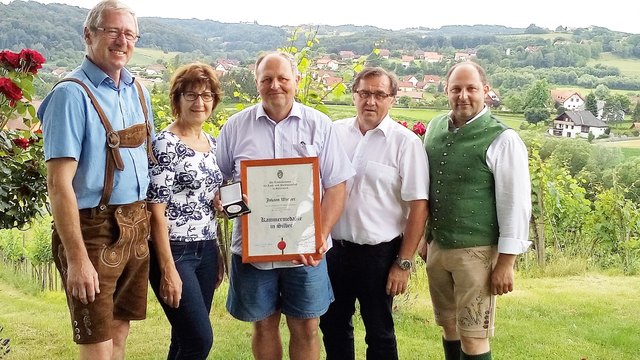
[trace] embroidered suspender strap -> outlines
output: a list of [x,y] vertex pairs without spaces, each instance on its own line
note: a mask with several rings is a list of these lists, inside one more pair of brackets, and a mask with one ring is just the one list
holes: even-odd
[[154,155],[152,150],[151,133],[151,124],[149,121],[148,110],[141,85],[138,81],[134,79],[134,82],[137,89],[138,95],[139,100],[145,117],[146,130],[147,136],[147,154],[149,159],[153,164],[157,164],[157,160]]
[[93,106],[94,106],[105,129],[107,136],[107,144],[110,149],[110,152],[114,159],[116,168],[121,171],[124,170],[124,165],[119,150],[120,141],[118,133],[114,131],[106,115],[93,94],[85,83],[78,79],[74,78],[65,78],[58,82],[58,84],[66,81],[70,81],[79,84],[85,91],[89,97]]
[[[106,115],[93,94],[85,83],[78,79],[74,78],[65,78],[57,83],[54,87],[62,82],[69,81],[79,84],[85,90],[98,114],[107,134],[106,141],[109,148],[106,155],[105,175],[102,195],[99,204],[99,209],[104,210],[108,204],[113,188],[114,177],[116,168],[121,171],[125,169],[119,149],[121,147],[138,147],[144,142],[144,138],[140,138],[136,135],[142,131],[146,132],[147,148],[148,155],[151,148],[150,133],[150,125],[148,119],[146,105],[142,99],[144,98],[138,95],[145,115],[145,124],[137,124],[125,129],[118,131],[114,131]],[[139,89],[139,94],[143,93]],[[152,161],[156,161],[154,156]]]

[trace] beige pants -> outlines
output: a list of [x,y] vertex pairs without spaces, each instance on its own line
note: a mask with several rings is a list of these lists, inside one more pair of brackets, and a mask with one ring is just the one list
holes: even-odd
[[436,323],[441,326],[456,321],[458,333],[463,336],[477,338],[488,338],[494,335],[495,301],[496,295],[492,295],[490,289],[491,273],[497,259],[497,246],[485,246],[457,249],[441,249],[434,240],[429,245],[426,265],[430,291]]

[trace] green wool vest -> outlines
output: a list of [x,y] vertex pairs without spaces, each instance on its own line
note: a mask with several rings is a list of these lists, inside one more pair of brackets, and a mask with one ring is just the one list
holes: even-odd
[[497,244],[499,233],[496,208],[494,178],[486,162],[486,151],[495,138],[508,128],[488,112],[486,114],[454,131],[449,130],[449,115],[438,116],[433,120],[425,139],[425,148],[428,155],[430,171],[430,185],[429,198],[430,214],[427,230],[427,238],[429,242],[435,240],[441,248],[464,248]]

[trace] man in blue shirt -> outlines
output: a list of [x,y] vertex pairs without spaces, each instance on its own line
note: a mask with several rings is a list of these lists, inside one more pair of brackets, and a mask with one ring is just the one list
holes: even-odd
[[71,315],[74,341],[79,344],[80,359],[123,359],[130,320],[145,319],[148,272],[148,220],[145,200],[148,184],[148,156],[152,119],[148,93],[136,83],[125,67],[132,55],[138,37],[138,25],[134,12],[116,0],[103,0],[92,9],[85,20],[83,33],[87,54],[81,66],[76,69],[46,97],[38,113],[42,121],[48,174],[48,189],[54,220],[52,247],[54,259],[63,279]]

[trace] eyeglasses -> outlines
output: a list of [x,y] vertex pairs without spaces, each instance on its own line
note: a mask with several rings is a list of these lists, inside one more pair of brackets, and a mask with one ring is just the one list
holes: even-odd
[[369,99],[372,96],[374,96],[375,100],[379,101],[383,101],[389,97],[393,97],[395,95],[385,93],[383,92],[372,92],[365,90],[358,90],[354,92],[357,93],[361,99],[365,100]]
[[127,40],[133,43],[137,42],[140,38],[140,36],[130,31],[123,31],[119,29],[115,28],[108,28],[96,27],[96,30],[103,32],[108,37],[106,38],[115,39],[119,38],[123,33],[124,35],[126,40]]
[[213,101],[214,96],[212,92],[194,93],[196,92],[183,92],[182,95],[186,101],[195,101],[199,96],[205,102],[209,102]]

